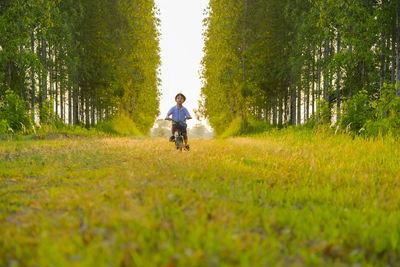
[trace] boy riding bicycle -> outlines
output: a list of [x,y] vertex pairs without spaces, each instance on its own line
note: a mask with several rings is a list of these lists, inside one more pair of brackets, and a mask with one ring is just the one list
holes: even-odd
[[186,108],[181,105],[185,102],[186,98],[182,93],[180,93],[176,95],[175,100],[177,104],[177,105],[173,107],[169,110],[165,119],[167,120],[171,120],[168,116],[172,115],[172,121],[173,120],[171,129],[172,135],[169,140],[170,142],[174,142],[175,140],[175,132],[179,130],[182,132],[182,136],[184,137],[185,147],[188,151],[189,150],[189,146],[187,143],[188,139],[187,134],[187,125],[185,121],[193,118],[191,116],[190,114]]

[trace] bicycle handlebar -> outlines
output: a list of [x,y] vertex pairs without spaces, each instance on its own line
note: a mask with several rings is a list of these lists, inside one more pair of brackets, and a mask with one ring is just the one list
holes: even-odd
[[167,118],[166,120],[169,120],[175,122],[175,123],[180,124],[182,122],[184,122],[188,119],[186,118],[180,121],[176,121],[171,118]]

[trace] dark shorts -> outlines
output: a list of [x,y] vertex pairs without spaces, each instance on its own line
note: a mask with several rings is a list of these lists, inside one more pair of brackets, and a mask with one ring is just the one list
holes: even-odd
[[176,131],[181,131],[182,134],[187,134],[187,126],[185,125],[176,124],[172,124],[172,128],[175,134]]

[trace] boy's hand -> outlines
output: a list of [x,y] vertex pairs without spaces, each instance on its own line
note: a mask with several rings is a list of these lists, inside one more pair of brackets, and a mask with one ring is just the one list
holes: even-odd
[[192,117],[188,117],[185,119],[189,120],[193,118]]

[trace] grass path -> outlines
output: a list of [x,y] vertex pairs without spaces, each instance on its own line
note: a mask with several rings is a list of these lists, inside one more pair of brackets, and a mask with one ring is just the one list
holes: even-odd
[[337,136],[285,133],[256,138],[237,138],[225,140],[191,140],[192,151],[180,153],[174,150],[172,144],[160,139],[103,138],[68,139],[64,140],[4,142],[0,146],[0,266],[224,266],[231,265],[254,266],[301,266],[324,265],[339,266],[355,264],[392,265],[400,263],[400,148],[399,143],[391,139],[374,141]]

